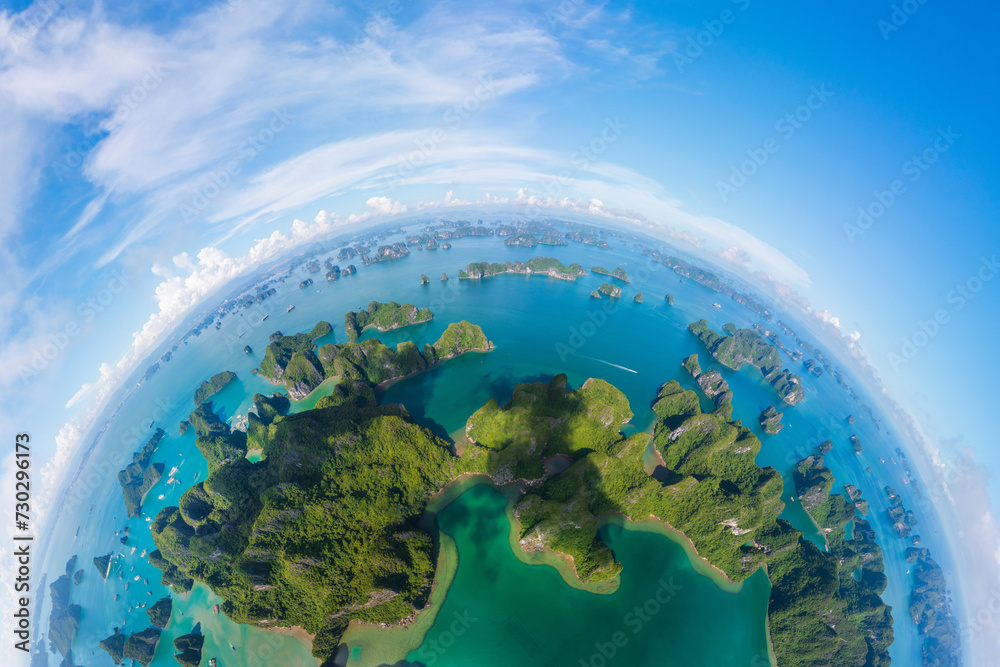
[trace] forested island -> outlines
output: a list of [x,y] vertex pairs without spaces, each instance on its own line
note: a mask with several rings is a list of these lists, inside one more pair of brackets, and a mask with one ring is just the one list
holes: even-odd
[[150,464],[151,458],[165,434],[159,427],[141,449],[133,454],[133,461],[123,470],[118,473],[118,481],[122,487],[127,516],[138,516],[141,511],[142,500],[155,483],[161,478],[164,468],[162,463]]
[[214,375],[208,380],[203,382],[195,393],[193,399],[196,406],[201,404],[206,400],[220,391],[233,380],[238,376],[230,371],[224,371]]
[[51,609],[49,614],[48,635],[49,647],[53,652],[57,652],[64,657],[62,665],[74,666],[72,651],[72,644],[75,639],[79,629],[82,612],[81,606],[70,602],[72,586],[71,578],[73,574],[77,556],[73,555],[68,561],[63,574],[50,584],[49,589],[50,593]]
[[602,283],[598,289],[599,293],[609,296],[611,298],[620,298],[622,294],[622,290],[621,287],[607,283]]
[[[196,443],[208,463],[209,478],[187,490],[176,507],[166,507],[150,526],[157,549],[149,561],[164,570],[164,583],[174,583],[181,577],[204,582],[225,599],[224,611],[236,621],[261,625],[298,625],[317,635],[313,648],[317,657],[330,658],[350,620],[395,623],[406,618],[425,605],[434,574],[431,537],[417,527],[417,521],[430,497],[477,460],[453,456],[449,444],[411,421],[401,405],[379,405],[375,394],[378,384],[422,370],[469,351],[488,351],[493,347],[480,328],[467,322],[452,323],[434,345],[426,345],[422,354],[412,342],[400,343],[394,351],[375,339],[334,346],[325,369],[340,380],[331,394],[320,399],[314,409],[286,417],[275,408],[288,406],[257,394],[254,399],[256,413],[249,414],[247,433],[230,430],[204,403],[189,419],[197,434]],[[253,464],[245,457],[249,448],[260,449],[263,460]]]
[[777,434],[785,427],[781,422],[784,413],[778,412],[774,406],[768,406],[760,415],[758,419],[761,426],[764,431],[769,434]]
[[631,282],[625,270],[619,266],[612,271],[608,271],[605,267],[596,266],[591,268],[591,272],[602,275],[607,275],[627,283]]
[[536,257],[526,262],[512,261],[501,263],[495,262],[491,263],[485,262],[471,263],[463,270],[459,272],[459,279],[478,279],[487,278],[506,273],[533,275],[539,274],[566,280],[573,280],[587,274],[580,264],[575,263],[565,266],[557,259],[545,257]]
[[794,405],[804,400],[805,396],[800,377],[783,368],[778,349],[769,344],[753,329],[736,329],[734,325],[728,323],[725,327],[730,336],[721,336],[707,326],[707,321],[703,319],[689,325],[689,330],[699,338],[715,359],[727,367],[738,371],[745,362],[757,368],[787,404]]
[[[371,327],[383,332],[417,323],[429,321],[433,318],[432,312],[427,308],[419,309],[410,303],[401,305],[395,302],[384,303],[372,301],[366,310],[354,311],[345,314],[345,332],[351,341],[355,341],[365,329]],[[430,282],[427,276],[421,275],[421,285]]]
[[[864,533],[826,555],[777,515],[783,510],[781,474],[753,462],[762,445],[749,429],[731,420],[731,391],[717,372],[701,373],[696,356],[684,363],[718,404],[715,412],[702,413],[697,395],[672,380],[661,387],[656,400],[654,433],[620,433],[633,414],[623,393],[603,380],[593,378],[574,391],[563,374],[549,381],[516,385],[506,405],[492,399],[468,419],[463,453],[412,420],[402,405],[380,405],[376,389],[381,383],[428,368],[451,356],[493,348],[480,327],[463,322],[450,325],[439,340],[421,351],[411,342],[400,343],[394,350],[373,339],[312,350],[327,377],[338,377],[338,385],[311,410],[289,415],[287,399],[255,397],[246,433],[230,430],[204,403],[189,418],[210,471],[206,480],[185,491],[178,506],[162,509],[150,527],[157,549],[149,559],[164,570],[164,583],[200,580],[225,599],[223,611],[234,620],[266,627],[297,625],[314,634],[313,654],[329,663],[349,622],[397,624],[411,618],[427,604],[435,569],[432,537],[418,522],[430,498],[463,474],[485,474],[495,484],[527,483],[513,508],[524,549],[549,549],[571,556],[576,575],[584,582],[611,581],[622,568],[596,532],[606,516],[618,514],[637,521],[653,516],[685,533],[703,558],[737,582],[766,564],[772,584],[768,615],[774,650],[781,667],[815,665],[876,665],[890,640],[877,584],[840,576],[844,562],[859,563],[866,544]],[[642,456],[651,438],[664,463],[654,475],[646,474]],[[864,614],[849,605],[854,584],[867,595]],[[562,457],[569,465],[562,473],[548,472],[545,461]],[[257,464],[245,458],[250,448],[263,452]]]

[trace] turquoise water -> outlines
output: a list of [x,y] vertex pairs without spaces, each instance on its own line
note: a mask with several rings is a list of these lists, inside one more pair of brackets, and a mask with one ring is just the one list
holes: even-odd
[[509,523],[504,511],[508,498],[484,484],[468,490],[438,516],[440,529],[455,538],[460,556],[458,569],[444,605],[421,647],[406,657],[415,664],[439,667],[563,666],[619,664],[640,667],[648,665],[761,666],[768,665],[765,617],[770,585],[762,571],[747,580],[739,594],[723,591],[709,578],[695,571],[683,549],[663,535],[607,525],[600,533],[624,567],[618,591],[607,596],[569,588],[553,567],[526,564],[514,556],[508,541]]
[[[677,378],[687,389],[696,386],[679,364],[689,354],[698,352],[703,368],[719,368],[735,393],[733,413],[763,439],[758,464],[774,466],[784,474],[786,508],[783,515],[817,544],[824,543],[793,496],[792,465],[822,441],[831,438],[835,450],[825,459],[837,478],[837,491],[848,481],[859,486],[871,503],[870,517],[886,556],[887,602],[897,611],[893,652],[897,664],[918,664],[920,647],[906,612],[909,588],[902,542],[890,531],[882,487],[889,483],[905,493],[901,467],[887,462],[898,442],[879,434],[865,418],[850,427],[843,418],[860,412],[833,378],[802,374],[808,400],[793,408],[782,408],[772,388],[751,367],[737,373],[717,366],[685,326],[703,316],[716,331],[729,320],[746,327],[758,320],[752,312],[657,265],[646,280],[625,287],[625,296],[610,313],[603,310],[610,300],[592,300],[588,294],[604,280],[592,274],[573,283],[540,277],[502,276],[482,281],[459,281],[457,271],[471,261],[517,259],[548,255],[587,266],[622,264],[636,280],[646,257],[629,250],[606,251],[579,245],[533,249],[504,247],[498,238],[455,240],[453,250],[415,251],[406,259],[359,268],[358,275],[300,290],[297,283],[308,275],[301,268],[277,288],[278,294],[257,310],[224,317],[220,331],[211,327],[179,348],[168,363],[126,401],[117,418],[85,461],[77,460],[81,473],[53,534],[45,570],[59,573],[69,555],[78,554],[86,575],[72,596],[84,609],[74,660],[78,665],[111,665],[110,659],[95,646],[117,626],[136,631],[149,625],[144,609],[127,609],[169,594],[159,583],[160,573],[139,555],[154,548],[145,519],[178,500],[182,492],[208,472],[190,433],[180,437],[177,424],[195,408],[190,398],[200,382],[219,370],[234,370],[240,377],[212,399],[225,418],[245,413],[255,392],[285,391],[250,372],[261,360],[269,333],[307,331],[321,318],[334,324],[333,341],[343,342],[343,313],[374,299],[429,306],[436,316],[432,322],[383,334],[368,331],[390,345],[402,340],[433,343],[450,322],[465,319],[479,324],[498,347],[488,354],[471,354],[388,387],[383,400],[404,403],[417,420],[444,437],[461,430],[467,417],[491,397],[506,403],[515,384],[566,372],[573,387],[594,376],[608,380],[626,393],[635,416],[628,428],[647,428],[652,417],[650,406],[661,383]],[[174,596],[174,616],[159,646],[153,666],[174,664],[169,639],[190,630],[197,618],[207,627],[205,654],[226,667],[269,665],[315,665],[306,645],[285,637],[280,646],[262,650],[276,635],[211,614],[207,591]],[[176,465],[178,485],[161,480],[146,498],[144,516],[125,521],[122,495],[115,476],[150,432],[150,421],[168,432],[152,460],[164,463],[167,473]],[[89,560],[110,551],[122,554],[123,578],[101,581]],[[764,435],[756,417],[769,404],[784,412],[785,429],[777,436]],[[920,516],[921,532],[933,552],[946,553],[933,543],[933,517]],[[628,550],[632,539],[667,541],[664,537],[626,533],[608,536]],[[856,432],[866,445],[863,455],[854,454],[847,439]],[[114,532],[130,526],[130,544],[123,548]],[[630,301],[637,288],[645,292],[643,305]],[[418,285],[421,272],[433,277],[430,285]],[[293,409],[308,407],[319,397],[312,395]],[[668,291],[677,299],[671,308],[662,299]],[[141,578],[124,591],[124,581],[137,575]],[[445,283],[436,279],[443,270],[453,278]],[[564,584],[559,595],[577,595]],[[251,356],[241,352],[246,343],[254,347]],[[231,652],[229,642],[250,652]],[[799,365],[786,358],[788,367],[798,371]]]

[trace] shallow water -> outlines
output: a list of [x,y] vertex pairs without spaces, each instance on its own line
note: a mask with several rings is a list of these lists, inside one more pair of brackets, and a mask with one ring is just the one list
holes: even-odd
[[483,484],[466,491],[438,517],[441,530],[455,538],[459,555],[458,571],[436,621],[420,648],[410,653],[408,660],[427,666],[508,665],[603,665],[613,660],[622,665],[767,665],[766,612],[770,586],[762,570],[747,580],[738,593],[724,591],[710,578],[694,570],[684,549],[665,535],[608,525],[600,533],[624,566],[619,590],[607,596],[569,588],[553,567],[525,564],[513,554],[508,538],[510,527],[505,511],[507,497]]

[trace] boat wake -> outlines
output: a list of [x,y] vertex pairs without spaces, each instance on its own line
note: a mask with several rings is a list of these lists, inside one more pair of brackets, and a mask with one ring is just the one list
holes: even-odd
[[608,365],[617,368],[633,373],[638,374],[638,371],[631,369],[621,365],[616,364],[603,360],[591,357],[582,357],[584,358]]

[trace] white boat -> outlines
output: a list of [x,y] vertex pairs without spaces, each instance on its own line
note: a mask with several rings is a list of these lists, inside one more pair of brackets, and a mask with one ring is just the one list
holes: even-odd
[[295,305],[291,305],[286,309],[286,313],[289,312],[295,308]]
[[717,303],[712,303],[713,307],[722,309],[720,308],[722,307],[721,305]]

